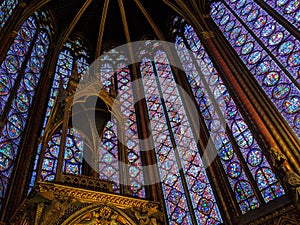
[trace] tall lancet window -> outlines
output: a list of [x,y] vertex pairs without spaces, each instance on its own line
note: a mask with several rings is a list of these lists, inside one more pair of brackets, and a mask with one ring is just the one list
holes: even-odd
[[18,5],[19,1],[17,0],[3,0],[0,6],[0,31],[1,31],[16,7]]
[[152,57],[144,50],[140,52],[141,62],[140,69],[144,86],[145,97],[148,109],[148,114],[150,121],[152,135],[162,184],[163,192],[168,218],[170,224],[221,224],[222,220],[211,185],[210,184],[198,150],[196,140],[195,140],[175,81],[173,75],[166,53],[158,47],[155,51]]
[[211,8],[211,14],[212,18],[249,70],[271,100],[297,136],[300,137],[300,98],[299,94],[300,82],[300,42],[288,31],[281,24],[275,20],[252,0],[245,1],[220,1],[212,3]]
[[[139,143],[135,109],[134,106],[134,97],[132,91],[132,82],[131,73],[127,65],[126,66],[127,59],[125,55],[116,51],[112,50],[109,55],[104,55],[103,62],[100,69],[101,79],[105,89],[110,93],[115,92],[120,103],[120,111],[125,119],[124,123],[125,131],[125,143],[121,143],[125,146],[126,159],[122,159],[119,157],[121,148],[118,138],[121,134],[120,127],[118,130],[118,124],[116,118],[112,117],[108,122],[105,128],[100,147],[99,172],[100,178],[110,180],[116,182],[115,189],[119,193],[120,185],[124,184],[129,185],[130,189],[131,195],[139,197],[145,197],[144,180],[140,148],[140,143]],[[123,183],[120,171],[124,171],[120,167],[124,166],[121,162],[126,162],[125,170],[129,177],[129,181]]]
[[[220,160],[236,198],[236,200],[243,214],[281,196],[284,194],[284,190],[276,177],[264,155],[264,151],[259,145],[230,94],[222,79],[205,50],[193,28],[182,20],[180,23],[183,28],[176,37],[176,45],[178,53],[186,73],[187,79],[191,87],[205,123],[209,131],[219,156]],[[225,118],[226,124],[221,125],[222,118]]]
[[[84,76],[85,71],[87,71],[89,65],[88,63],[89,57],[88,52],[81,41],[77,39],[70,39],[65,43],[63,48],[58,57],[53,82],[51,88],[49,100],[41,134],[41,141],[45,141],[43,139],[47,138],[48,142],[45,146],[39,144],[36,158],[34,166],[34,170],[30,184],[32,188],[36,179],[39,161],[42,160],[41,169],[41,179],[45,181],[50,181],[54,179],[56,175],[56,173],[61,142],[61,130],[49,137],[48,138],[49,126],[54,122],[52,116],[54,106],[59,100],[58,93],[62,94],[66,89],[70,80],[72,73],[76,73],[80,76]],[[82,163],[83,139],[79,132],[70,127],[67,132],[66,138],[63,167],[61,172],[72,174],[81,174],[82,170]],[[40,156],[43,151],[44,153],[43,157]]]
[[22,144],[22,140],[27,123],[27,118],[30,112],[31,107],[39,82],[49,46],[51,31],[49,17],[43,12],[36,12],[23,23],[14,41],[10,47],[3,62],[1,63],[0,72],[0,121],[2,121],[4,126],[1,130],[0,143],[0,205],[5,195],[18,153],[19,148]]
[[298,0],[264,0],[268,5],[274,9],[280,14],[296,28],[300,29],[300,1]]

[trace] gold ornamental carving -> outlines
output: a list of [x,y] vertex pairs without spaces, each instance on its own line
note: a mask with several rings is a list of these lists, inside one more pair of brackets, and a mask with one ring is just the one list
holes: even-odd
[[214,37],[214,32],[212,31],[203,31],[205,32],[201,32],[201,35],[204,40],[209,39]]
[[22,218],[31,218],[27,225],[81,225],[85,224],[98,225],[128,225],[132,224],[147,225],[160,225],[164,223],[164,215],[161,211],[160,204],[156,202],[108,193],[63,185],[57,183],[43,182],[38,182],[33,191],[19,209],[11,220],[11,225],[19,224],[22,220]]

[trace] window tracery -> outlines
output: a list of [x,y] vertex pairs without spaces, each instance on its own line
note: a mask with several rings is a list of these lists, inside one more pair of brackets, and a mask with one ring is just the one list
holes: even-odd
[[200,224],[218,224],[222,222],[221,216],[200,155],[180,96],[173,75],[166,53],[159,49],[155,51],[152,61],[145,52],[141,53],[142,61],[140,68],[143,80],[145,94],[153,139],[157,156],[157,161],[162,183],[163,192],[169,223],[192,224],[193,218]]
[[1,118],[7,118],[4,123],[4,127],[1,131],[0,142],[0,166],[1,186],[0,190],[1,201],[5,196],[8,186],[9,180],[12,174],[15,162],[18,155],[18,150],[21,145],[29,114],[37,89],[48,50],[49,46],[51,33],[50,22],[45,12],[39,11],[30,16],[22,25],[15,39],[7,53],[5,58],[0,67],[0,112]]
[[[187,77],[187,79],[191,87],[206,125],[209,131],[228,179],[231,187],[235,194],[238,203],[243,214],[253,209],[258,208],[261,204],[260,193],[265,203],[284,195],[284,190],[276,177],[264,155],[263,151],[258,144],[231,96],[221,77],[217,71],[194,30],[189,24],[184,24],[182,34],[178,34],[176,37],[177,50]],[[222,125],[223,116],[226,121],[226,126]],[[188,48],[192,50],[193,56],[189,53]],[[258,189],[254,188],[257,184]]]
[[1,5],[0,8],[0,22],[1,20],[0,27],[0,31],[1,31],[16,7],[19,3],[19,1],[17,0],[4,0]]
[[[300,117],[299,113],[300,109],[299,98],[299,70],[300,66],[299,47],[299,40],[297,40],[277,22],[256,5],[253,1],[241,1],[234,4],[227,1],[229,6],[223,2],[216,2],[211,4],[211,15],[214,21],[228,40],[259,84],[274,104],[298,137],[300,134]],[[241,15],[239,19],[234,11],[239,11]],[[261,18],[261,20],[251,20],[254,18]]]
[[[41,133],[41,140],[45,135],[45,131],[54,106],[58,98],[58,94],[67,88],[71,75],[77,70],[79,76],[84,76],[88,68],[89,64],[88,65],[89,56],[87,50],[83,45],[81,41],[77,39],[71,39],[64,44],[63,50],[59,54],[55,71],[53,83],[51,87],[49,100]],[[42,160],[41,179],[48,181],[54,180],[56,173],[61,142],[61,130],[57,133],[53,134],[47,144],[44,155],[41,159],[41,154],[43,146],[40,142],[34,165],[34,169],[30,184],[30,188],[33,188],[37,175],[39,160]],[[67,132],[63,166],[62,171],[66,173],[75,174],[81,174],[82,170],[82,165],[83,149],[84,145],[83,138],[78,131],[73,128],[69,128]]]

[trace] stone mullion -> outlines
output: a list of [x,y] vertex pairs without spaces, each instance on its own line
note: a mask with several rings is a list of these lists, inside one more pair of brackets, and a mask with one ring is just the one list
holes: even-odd
[[[218,45],[223,47],[225,52],[224,57],[228,63],[232,65],[231,67],[234,72],[238,73],[236,67],[239,68],[245,76],[237,76],[237,80],[243,80],[242,85],[247,84],[248,92],[251,90],[253,104],[261,104],[258,108],[261,112],[261,116],[268,126],[271,132],[275,130],[283,136],[279,144],[281,148],[290,148],[293,152],[295,154],[296,158],[300,158],[297,148],[298,150],[300,147],[298,140],[294,133],[286,123],[266,94],[264,93],[262,89],[257,82],[250,73],[235,51],[224,37],[218,28],[212,20],[210,20],[211,25],[220,43],[223,43]],[[278,142],[277,137],[278,135],[273,135]],[[261,111],[263,106],[264,113]],[[286,143],[282,143],[284,139]],[[282,129],[277,129],[279,126]],[[269,123],[272,121],[273,125]],[[230,55],[230,57],[227,56]],[[229,59],[232,58],[232,60]]]
[[[226,54],[222,48],[222,43],[217,42],[219,41],[207,32],[201,33],[204,38],[203,44],[221,72],[226,77],[225,81],[229,82],[232,89],[239,100],[239,102],[244,110],[255,126],[257,131],[260,133],[260,136],[267,146],[268,149],[273,156],[284,155],[289,156],[289,162],[286,160],[283,162],[285,169],[286,174],[292,173],[294,168],[295,171],[299,172],[299,164],[291,154],[287,148],[285,144],[278,134],[273,125],[264,112],[261,105],[257,102],[252,94],[249,89],[249,85],[244,82],[241,78],[241,76],[237,76],[234,74],[239,74],[229,58]],[[292,163],[293,167],[292,169],[289,163]],[[274,136],[276,139],[275,141]]]
[[261,0],[254,0],[254,2],[258,5],[270,15],[275,20],[278,22],[294,36],[296,37],[296,39],[300,40],[300,31],[296,28],[288,21],[281,15],[275,10],[268,5],[265,1]]
[[[225,217],[229,225],[230,224],[231,218],[229,211],[229,208],[233,211],[235,215],[239,215],[239,208],[232,197],[234,194],[227,179],[224,179],[227,176],[219,160],[214,160],[211,164],[211,166],[207,167],[206,170],[211,181],[211,185],[217,188],[212,188],[216,195],[220,202],[222,207],[219,207],[221,212]],[[191,127],[194,134],[199,132],[195,128],[194,124],[200,123],[200,128],[202,132],[199,133],[199,137],[197,137],[197,145],[200,150],[201,155],[203,155],[203,150],[209,147],[214,149],[214,146],[208,141],[210,137],[206,126],[193,93],[191,89],[190,85],[184,72],[177,69],[173,68],[174,77],[176,81],[181,87],[186,87],[184,89],[197,107],[197,111],[198,121],[194,118],[195,116],[190,108],[189,104],[185,104],[185,108],[187,112],[188,116],[191,121]],[[184,37],[182,37],[184,41],[187,48],[189,46]],[[222,189],[227,192],[220,191],[224,185],[228,188]],[[182,95],[183,103],[185,98]],[[227,196],[224,199],[224,193]],[[172,55],[173,58],[178,56]],[[220,181],[220,176],[223,180]],[[174,60],[179,60],[178,58]],[[227,207],[230,205],[231,207]],[[219,175],[222,174],[222,176]]]
[[[18,26],[18,19],[22,14],[26,6],[26,4],[22,2],[20,2],[13,11],[12,15],[9,18],[6,22],[0,35],[0,41],[1,39],[0,46],[0,61],[1,63],[4,59],[6,55],[6,52],[9,50],[10,46],[13,42],[18,32],[15,30],[19,30],[21,25]],[[25,18],[23,22],[26,20]]]
[[156,81],[159,95],[161,99],[161,105],[163,109],[164,115],[166,120],[166,124],[169,131],[170,137],[171,142],[175,157],[175,160],[178,166],[179,170],[179,174],[182,184],[189,212],[190,212],[191,220],[193,225],[197,225],[197,220],[194,212],[193,201],[190,194],[189,195],[188,182],[185,176],[185,172],[183,168],[180,155],[177,149],[177,146],[175,137],[173,132],[172,127],[167,108],[166,104],[163,98],[163,94],[164,92],[162,89],[160,81],[158,75],[159,77],[156,67],[155,62],[150,62],[152,63],[153,73],[154,78]]
[[[225,132],[227,135],[237,156],[241,165],[244,170],[246,176],[251,184],[256,197],[263,206],[264,202],[264,199],[263,199],[257,186],[252,185],[257,183],[256,182],[248,168],[247,163],[246,163],[242,154],[239,150],[239,148],[234,137],[233,136],[231,129],[229,127],[228,123],[226,123],[225,128]],[[200,78],[203,83],[205,89],[207,93],[213,104],[213,105],[217,106],[218,104],[215,98],[214,99],[214,95],[210,89],[209,85],[202,75]],[[215,111],[220,120],[225,119],[224,116],[219,107],[215,107]],[[192,54],[192,58],[197,68],[199,66],[198,65],[193,55]],[[186,44],[188,46],[189,46],[187,42]]]

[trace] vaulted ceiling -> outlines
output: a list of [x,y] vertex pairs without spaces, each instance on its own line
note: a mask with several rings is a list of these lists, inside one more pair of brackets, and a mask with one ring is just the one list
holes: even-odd
[[161,0],[78,0],[74,1],[66,0],[53,0],[44,6],[53,13],[53,17],[56,19],[57,31],[61,36],[69,32],[69,34],[81,33],[91,46],[88,46],[92,49],[98,49],[98,52],[104,49],[110,44],[121,45],[129,41],[134,41],[141,40],[145,35],[149,37],[158,38],[156,34],[159,32],[162,36],[167,36],[168,34],[170,20],[175,13],[170,7]]

